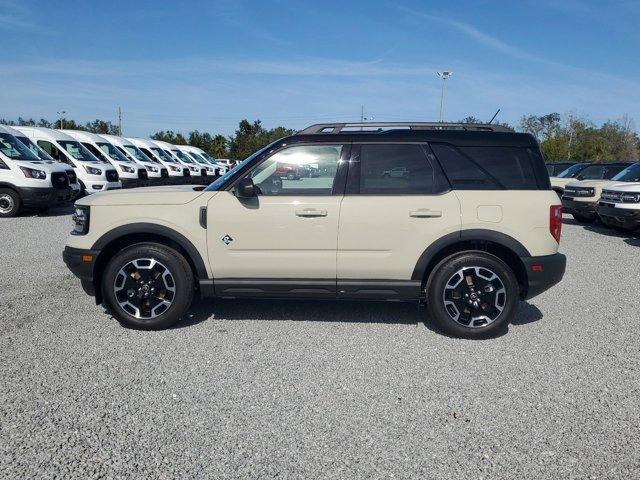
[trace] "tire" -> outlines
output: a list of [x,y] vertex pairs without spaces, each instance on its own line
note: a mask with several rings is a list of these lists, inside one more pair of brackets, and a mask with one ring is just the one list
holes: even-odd
[[[516,276],[510,267],[498,257],[481,251],[468,251],[454,254],[444,259],[435,267],[428,280],[426,288],[427,311],[431,320],[435,322],[443,331],[453,336],[472,339],[490,336],[501,330],[513,319],[519,299],[519,287]],[[469,284],[466,277],[471,277],[471,282],[475,290]]]
[[0,218],[7,218],[16,216],[19,212],[21,208],[21,199],[18,193],[12,189],[0,188]]
[[127,247],[113,257],[107,265],[101,279],[101,288],[105,304],[116,319],[123,325],[134,328],[152,330],[168,328],[176,323],[189,309],[194,296],[195,284],[193,273],[188,263],[180,253],[164,245],[152,243],[142,243]]
[[593,223],[596,219],[597,218],[595,214],[594,215],[590,215],[572,214],[573,218],[578,222],[583,223]]

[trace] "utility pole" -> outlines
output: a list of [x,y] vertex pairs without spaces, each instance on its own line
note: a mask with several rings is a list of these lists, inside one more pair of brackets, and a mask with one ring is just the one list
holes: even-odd
[[118,136],[122,136],[122,114],[121,107],[118,107]]
[[442,79],[441,95],[440,106],[440,116],[439,121],[442,122],[444,121],[444,108],[445,88],[446,80],[454,73],[451,71],[437,71],[437,76]]
[[64,125],[63,120],[64,122],[64,117],[63,117],[66,113],[66,111],[60,111],[56,112],[59,118],[60,130],[64,129]]

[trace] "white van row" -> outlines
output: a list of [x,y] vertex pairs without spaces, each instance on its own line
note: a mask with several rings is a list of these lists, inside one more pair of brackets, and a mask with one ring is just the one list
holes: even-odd
[[0,125],[0,217],[15,216],[22,207],[43,210],[56,203],[71,201],[79,196],[108,190],[153,185],[182,184],[186,183],[207,184],[228,170],[227,164],[219,162],[197,147],[172,145],[161,141],[93,134],[88,132],[71,130],[57,130],[39,127],[10,127]]

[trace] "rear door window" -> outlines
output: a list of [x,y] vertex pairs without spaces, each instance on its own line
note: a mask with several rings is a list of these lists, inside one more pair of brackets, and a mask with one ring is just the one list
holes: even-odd
[[[437,172],[426,156],[423,146],[416,144],[364,144],[359,146],[359,193],[363,195],[424,195],[433,194],[441,183],[438,179]],[[352,176],[351,169],[348,175]]]

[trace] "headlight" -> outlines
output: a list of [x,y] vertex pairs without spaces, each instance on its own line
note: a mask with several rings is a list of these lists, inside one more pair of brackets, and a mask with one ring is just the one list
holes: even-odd
[[39,179],[41,180],[46,179],[46,172],[40,170],[28,168],[26,167],[20,167],[24,175],[28,178]]
[[213,174],[215,174],[215,170],[212,168],[208,167],[207,169],[208,173]]
[[89,175],[100,175],[102,174],[102,170],[89,166],[83,166]]
[[172,171],[178,172],[182,169],[180,167],[172,165],[169,165],[169,167],[171,170]]
[[123,165],[120,165],[121,168],[123,172],[130,173],[134,173],[135,171],[135,169],[131,167]]
[[149,171],[154,172],[158,172],[158,168],[154,166],[145,165],[146,169]]
[[189,166],[190,170],[194,172],[198,172],[198,168],[194,166]]
[[84,235],[88,233],[89,229],[89,206],[76,206],[74,214],[72,215],[72,219],[74,223],[73,229],[70,233],[73,235]]

